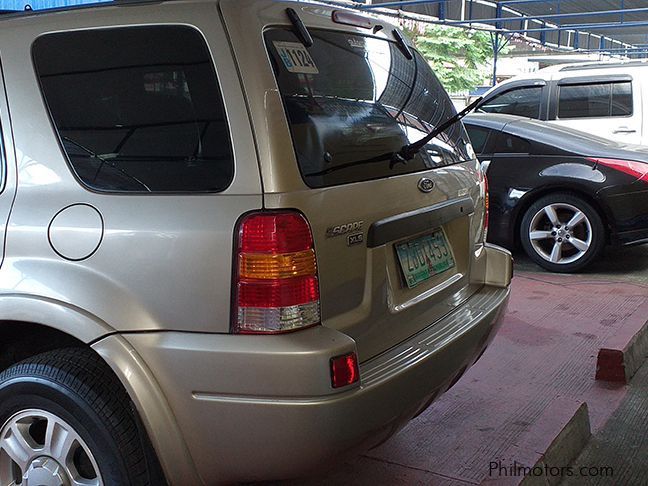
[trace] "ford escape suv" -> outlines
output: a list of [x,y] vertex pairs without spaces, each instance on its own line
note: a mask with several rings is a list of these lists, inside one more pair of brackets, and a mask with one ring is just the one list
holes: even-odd
[[456,111],[425,61],[392,26],[348,12],[308,3],[221,0],[126,3],[45,12],[3,15],[0,21],[0,114],[2,149],[0,308],[0,484],[53,485],[196,484],[293,477],[384,441],[447,389],[483,352],[496,331],[508,298],[512,268],[510,253],[485,243],[486,183],[461,122],[449,124]]

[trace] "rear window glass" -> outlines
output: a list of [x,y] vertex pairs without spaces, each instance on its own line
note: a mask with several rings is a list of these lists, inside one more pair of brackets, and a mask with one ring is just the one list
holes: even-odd
[[494,97],[479,107],[479,111],[490,113],[495,113],[516,115],[530,118],[539,119],[542,91],[543,87],[523,87],[512,89]]
[[573,85],[564,85],[559,87],[559,97],[558,114],[559,118],[580,118],[595,117],[628,116],[632,114],[632,97],[631,82],[618,82],[614,83],[581,84]]
[[304,181],[311,187],[321,187],[368,180],[440,167],[468,160],[472,152],[463,125],[457,123],[438,136],[407,163],[379,160],[381,155],[397,151],[405,145],[419,140],[456,113],[448,96],[425,60],[415,51],[413,60],[408,60],[396,44],[375,37],[312,29],[313,47],[306,49],[291,30],[271,29],[264,34],[287,115],[297,159]]
[[232,181],[234,168],[229,132],[222,99],[212,60],[202,36],[194,29],[182,26],[154,26],[95,30],[48,34],[37,39],[33,46],[33,57],[44,95],[63,147],[78,178],[89,187],[103,191],[158,192],[214,192],[224,190]]

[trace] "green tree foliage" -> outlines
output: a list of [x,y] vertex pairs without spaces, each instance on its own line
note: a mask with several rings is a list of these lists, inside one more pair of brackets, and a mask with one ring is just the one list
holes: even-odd
[[466,29],[436,25],[426,27],[425,33],[407,31],[419,51],[429,63],[444,86],[450,92],[456,93],[467,90],[471,90],[483,84],[489,74],[489,64],[492,60],[492,47],[490,34],[482,31],[471,31]]

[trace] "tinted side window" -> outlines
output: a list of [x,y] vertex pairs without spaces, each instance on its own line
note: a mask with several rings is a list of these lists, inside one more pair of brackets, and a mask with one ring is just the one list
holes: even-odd
[[540,115],[540,110],[542,87],[524,87],[512,89],[496,96],[480,107],[481,112],[511,114],[525,117],[539,119]]
[[94,30],[49,34],[38,38],[33,45],[33,57],[45,99],[64,148],[74,171],[82,182],[96,190],[140,192],[208,192],[224,190],[232,181],[234,168],[228,124],[212,60],[204,40],[196,30],[185,26],[155,26]]
[[467,131],[474,149],[477,154],[479,154],[483,152],[489,137],[491,131],[485,128],[475,126],[467,124],[465,124]]
[[612,85],[611,116],[628,116],[632,115],[633,110],[632,87],[631,82],[625,83],[616,83]]
[[632,93],[631,82],[623,82],[619,83],[608,83],[565,85],[559,87],[558,118],[566,118],[606,117],[613,116],[628,116],[632,114]]
[[527,140],[507,133],[501,132],[498,136],[495,144],[494,151],[496,153],[529,153],[530,149],[530,142]]

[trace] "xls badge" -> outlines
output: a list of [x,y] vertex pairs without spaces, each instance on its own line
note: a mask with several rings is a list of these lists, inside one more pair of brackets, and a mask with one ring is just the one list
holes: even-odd
[[362,233],[358,233],[356,234],[352,234],[347,237],[347,246],[351,246],[363,243],[364,241],[364,234]]

